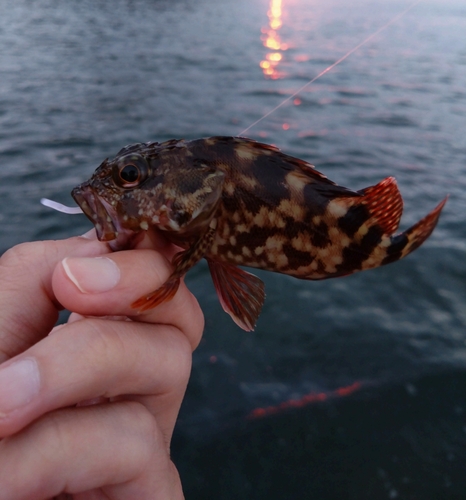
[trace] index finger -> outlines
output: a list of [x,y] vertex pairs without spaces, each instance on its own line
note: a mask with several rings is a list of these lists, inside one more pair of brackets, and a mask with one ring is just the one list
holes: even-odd
[[51,283],[53,271],[57,264],[68,256],[76,256],[89,257],[101,255],[110,251],[106,244],[87,237],[74,237],[66,240],[56,241],[44,241],[20,244],[7,251],[0,259],[0,363],[23,351],[48,334],[58,319],[58,311],[62,308],[54,296]]

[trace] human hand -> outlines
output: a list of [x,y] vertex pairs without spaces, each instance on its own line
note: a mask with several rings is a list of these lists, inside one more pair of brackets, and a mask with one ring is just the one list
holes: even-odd
[[[135,250],[110,253],[107,246],[97,240],[93,238],[77,237],[66,240],[29,243],[8,250],[0,261],[0,439],[0,500],[45,499],[64,494],[80,499],[167,499],[178,500],[183,498],[180,480],[169,454],[170,440],[190,373],[192,352],[199,343],[203,328],[203,317],[196,300],[183,283],[173,300],[143,314],[135,315],[129,304],[165,281],[170,273],[169,261],[175,249],[155,237],[145,239]],[[67,324],[53,329],[61,306],[74,312]]]

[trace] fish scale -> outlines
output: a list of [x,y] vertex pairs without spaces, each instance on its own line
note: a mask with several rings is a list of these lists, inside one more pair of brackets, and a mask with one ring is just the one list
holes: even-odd
[[147,310],[171,299],[176,292],[182,276],[203,257],[207,259],[215,287],[223,308],[242,329],[253,330],[265,299],[264,286],[259,278],[236,266],[240,265],[286,274],[300,279],[317,280],[343,276],[390,263],[403,258],[421,245],[434,229],[446,199],[424,218],[403,233],[393,235],[399,224],[403,208],[403,202],[394,178],[386,178],[376,185],[357,191],[336,184],[307,162],[283,153],[276,147],[241,137],[211,137],[192,141],[176,140],[136,144],[124,147],[113,160],[105,160],[89,180],[74,189],[72,195],[85,214],[95,224],[99,240],[108,241],[114,250],[130,247],[135,235],[141,231],[156,229],[163,231],[168,239],[184,249],[173,260],[174,271],[165,284],[132,304],[135,309]]

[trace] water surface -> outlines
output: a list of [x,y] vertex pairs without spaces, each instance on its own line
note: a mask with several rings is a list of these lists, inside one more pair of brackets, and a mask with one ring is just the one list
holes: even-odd
[[[184,479],[187,498],[413,498],[466,498],[464,472],[466,436],[466,321],[465,198],[466,177],[466,7],[462,1],[426,0],[248,132],[250,137],[270,143],[313,164],[335,182],[358,190],[394,174],[405,200],[404,229],[431,210],[449,192],[450,198],[436,231],[421,249],[404,261],[359,275],[323,282],[304,282],[263,272],[268,298],[255,333],[241,332],[221,310],[205,264],[195,267],[186,280],[206,312],[206,332],[195,356],[193,374],[174,441],[174,456]],[[405,1],[282,0],[280,13],[269,0],[129,1],[71,3],[21,0],[3,3],[0,24],[0,154],[1,162],[0,205],[1,251],[23,241],[65,237],[86,231],[91,226],[85,217],[60,215],[38,204],[42,195],[70,204],[70,189],[87,178],[100,162],[131,142],[238,134],[408,6]],[[246,418],[259,408],[269,409],[260,420]],[[303,406],[289,405],[292,400],[309,402]],[[337,392],[347,386],[356,390]]]

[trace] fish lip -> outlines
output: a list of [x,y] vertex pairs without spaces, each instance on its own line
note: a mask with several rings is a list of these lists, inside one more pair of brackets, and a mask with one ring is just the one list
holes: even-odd
[[111,241],[117,237],[117,230],[114,223],[114,217],[109,212],[102,202],[101,198],[94,192],[89,184],[84,184],[72,190],[72,196],[78,205],[80,206],[84,213],[91,221],[95,225],[97,236],[100,241]]
[[81,208],[83,212],[94,225],[96,230],[97,236],[100,241],[108,242],[112,250],[119,250],[128,248],[134,239],[135,231],[123,228],[120,223],[118,215],[114,207],[94,191],[89,183],[85,183],[73,189],[71,194],[75,201]]

